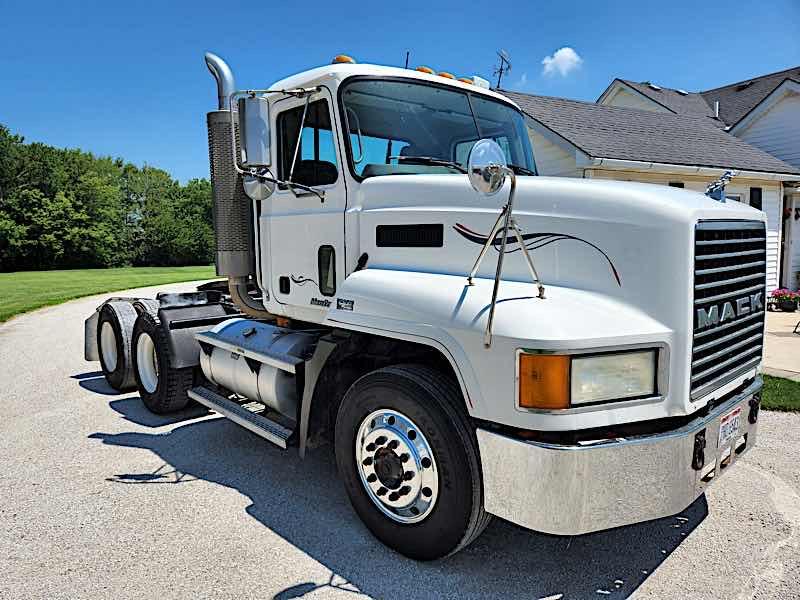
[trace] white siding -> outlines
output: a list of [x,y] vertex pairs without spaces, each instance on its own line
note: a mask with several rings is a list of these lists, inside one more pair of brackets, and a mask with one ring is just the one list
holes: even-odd
[[638,93],[633,93],[619,87],[616,91],[610,93],[608,97],[601,104],[612,106],[623,107],[656,112],[669,112],[667,109],[653,101],[650,100]]
[[529,128],[529,135],[532,146],[537,169],[540,174],[546,176],[564,176],[575,177],[580,175],[577,169],[575,153],[568,152],[539,133]]
[[[767,214],[767,286],[768,292],[778,287],[778,279],[780,255],[780,235],[782,208],[782,203],[779,183],[762,180],[735,180],[725,188],[727,194],[739,194],[744,202],[749,202],[749,187],[762,187],[762,210]],[[629,171],[606,171],[594,170],[591,177],[667,185],[670,182],[682,181],[687,189],[703,193],[712,179],[708,178],[688,177],[677,175],[650,173],[641,173]],[[798,257],[798,269],[800,269],[800,240],[795,244]],[[794,236],[800,238],[800,232]]]
[[736,132],[737,136],[749,143],[796,167],[800,168],[800,95],[790,94],[782,98],[772,107],[741,132]]

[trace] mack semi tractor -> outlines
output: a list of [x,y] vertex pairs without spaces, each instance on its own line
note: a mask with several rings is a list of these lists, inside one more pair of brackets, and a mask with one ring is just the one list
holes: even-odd
[[535,531],[573,536],[681,513],[757,442],[766,278],[765,214],[742,204],[717,202],[702,194],[655,185],[538,176],[524,115],[513,102],[478,78],[457,79],[447,73],[354,63],[348,56],[258,89],[237,89],[229,65],[210,52],[204,58],[217,83],[217,108],[207,114],[218,275],[226,279],[189,293],[161,294],[156,298],[112,298],[85,321],[86,360],[99,360],[109,384],[119,390],[136,388],[147,409],[161,415],[199,403],[286,451],[334,451],[341,480],[355,511],[377,539],[406,556],[426,561],[453,554],[477,538],[494,515]]

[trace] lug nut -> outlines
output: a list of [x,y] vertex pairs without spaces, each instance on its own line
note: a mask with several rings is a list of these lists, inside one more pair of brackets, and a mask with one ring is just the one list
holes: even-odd
[[379,496],[382,496],[386,494],[388,490],[384,487],[380,487],[377,492],[378,497]]
[[432,494],[432,490],[428,487],[424,487],[423,489],[422,487],[422,492],[423,496],[428,497],[430,497]]
[[375,473],[371,474],[367,477],[367,481],[370,483],[374,483],[377,479],[377,477]]
[[404,485],[398,490],[399,496],[403,496],[409,493],[411,489],[409,485]]
[[400,455],[400,458],[401,462],[406,462],[410,459],[409,454],[405,453],[404,453]]
[[414,472],[412,471],[408,471],[404,473],[403,478],[406,481],[408,481],[414,478]]
[[366,446],[366,450],[369,452],[373,452],[375,449],[375,445],[372,443],[371,443]]
[[398,500],[399,498],[398,494],[396,492],[392,492],[389,496],[388,499],[393,502]]
[[413,430],[409,430],[407,434],[407,435],[410,440],[414,440],[415,439],[417,435],[415,431]]
[[375,442],[377,446],[381,446],[386,443],[387,439],[385,436],[379,436],[375,441]]
[[388,448],[393,450],[397,448],[399,446],[399,442],[397,440],[393,440],[389,442],[388,447]]
[[373,458],[371,457],[367,457],[363,460],[362,464],[365,466],[370,466],[373,462]]
[[428,468],[432,465],[430,458],[424,456],[421,460],[421,464],[424,468]]

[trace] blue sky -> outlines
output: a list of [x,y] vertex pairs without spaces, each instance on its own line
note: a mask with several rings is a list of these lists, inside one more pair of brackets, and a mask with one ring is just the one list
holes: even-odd
[[478,74],[491,79],[496,49],[506,48],[514,64],[503,88],[594,101],[615,76],[692,90],[706,89],[800,64],[800,0],[706,2],[675,0],[667,4],[637,1],[483,2],[319,2],[166,2],[31,2],[0,0],[0,122],[33,141],[78,148],[164,168],[182,181],[209,175],[204,113],[215,106],[215,88],[201,58],[206,49],[218,53],[231,64],[240,87],[261,87],[289,74],[329,62],[336,53],[348,53],[360,61],[402,66],[408,49],[412,66],[423,64],[462,75]]

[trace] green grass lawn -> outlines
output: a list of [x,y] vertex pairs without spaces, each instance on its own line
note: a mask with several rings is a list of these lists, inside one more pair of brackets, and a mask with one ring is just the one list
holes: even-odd
[[106,269],[94,269],[0,273],[0,323],[15,315],[42,307],[57,304],[68,300],[90,295],[126,289],[171,283],[215,278],[214,265],[207,266],[173,267],[133,267]]
[[769,410],[800,412],[800,382],[764,375],[764,386],[762,398],[762,408]]

